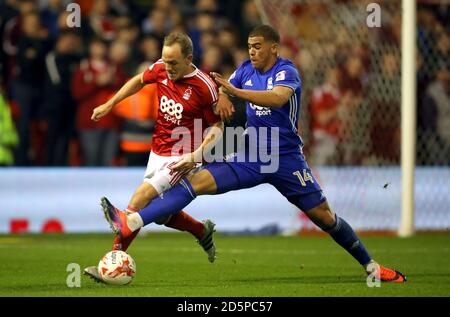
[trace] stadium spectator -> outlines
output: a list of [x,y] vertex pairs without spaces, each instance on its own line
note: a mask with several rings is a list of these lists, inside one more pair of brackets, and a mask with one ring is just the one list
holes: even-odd
[[165,10],[157,8],[149,11],[148,16],[142,23],[142,32],[146,35],[150,35],[154,37],[158,40],[161,46],[164,37],[171,28],[171,23],[167,14]]
[[36,3],[32,0],[17,1],[13,0],[2,4],[1,11],[2,13],[0,22],[1,26],[0,30],[2,35],[1,45],[2,53],[2,66],[4,86],[6,87],[6,95],[11,96],[11,82],[16,74],[18,46],[23,34],[22,25],[23,27],[23,17],[28,14],[37,12],[37,8]]
[[400,101],[399,97],[400,91],[400,69],[398,63],[398,57],[391,53],[383,53],[379,71],[384,76],[378,80],[372,80],[371,85],[371,89],[377,92],[373,99],[373,113],[370,124],[370,131],[372,146],[371,152],[372,158],[377,162],[384,164],[392,164],[400,161],[400,117],[390,115],[390,109],[400,109]]
[[141,40],[140,47],[140,53],[142,54],[144,61],[153,63],[157,61],[160,57],[161,46],[160,45],[159,39],[156,38],[152,36],[146,36]]
[[118,134],[119,122],[118,118],[112,115],[99,122],[95,122],[90,119],[91,114],[96,105],[104,103],[115,90],[122,85],[126,78],[121,69],[107,60],[107,54],[108,46],[101,39],[95,38],[89,43],[89,57],[81,61],[80,65],[75,72],[72,82],[72,92],[74,97],[78,104],[77,111],[77,125],[85,166],[108,166],[112,164],[116,154],[117,156],[119,135]]
[[213,14],[217,14],[219,8],[217,0],[197,0],[195,4],[195,8],[197,11],[198,12],[208,12]]
[[151,150],[152,136],[154,131],[159,102],[155,85],[147,85],[135,94],[117,104],[114,110],[115,115],[122,118],[122,123],[120,133],[120,149],[124,155],[125,161],[127,166],[145,166],[148,161],[149,154]]
[[46,7],[40,12],[41,20],[43,25],[49,32],[49,36],[53,39],[55,39],[59,31],[58,19],[61,11],[64,11],[63,0],[49,0]]
[[424,136],[423,140],[425,149],[430,153],[434,153],[433,148],[439,148],[441,154],[436,156],[433,161],[434,164],[450,165],[450,78],[450,70],[446,63],[442,61],[441,69],[437,72],[435,80],[429,84],[426,90],[423,104],[419,105],[420,109],[419,124],[424,130],[423,132]]
[[115,65],[122,69],[122,70],[127,77],[129,77],[135,74],[137,66],[136,60],[131,59],[131,47],[125,42],[118,40],[114,40],[109,47],[109,58],[110,62]]
[[91,11],[89,15],[89,25],[93,32],[95,36],[108,41],[114,39],[116,35],[116,31],[113,19],[110,14],[110,9],[108,0],[95,0],[93,4]]
[[330,164],[337,154],[337,146],[340,139],[341,121],[339,117],[339,113],[341,94],[339,87],[340,78],[339,77],[339,69],[336,67],[327,69],[324,83],[320,86],[315,88],[312,93],[310,109],[312,121],[311,126],[313,138],[311,152],[311,161],[316,165]]
[[[23,34],[20,39],[17,52],[17,74],[13,83],[13,97],[20,109],[20,113],[18,129],[20,138],[20,143],[17,155],[17,164],[21,166],[29,165],[36,157],[36,151],[31,151],[30,142],[30,124],[32,120],[41,120],[42,116],[43,88],[43,79],[45,76],[45,58],[46,54],[51,47],[48,38],[48,33],[46,29],[42,27],[38,13],[28,13],[21,18],[22,23],[21,27]],[[42,132],[42,125],[39,125],[39,132]]]
[[208,46],[206,50],[203,52],[201,64],[200,68],[206,73],[214,72],[218,72],[221,68],[223,59],[222,56],[222,52],[219,46]]
[[67,30],[59,33],[54,49],[47,54],[45,58],[45,63],[46,71],[44,95],[48,97],[44,101],[44,113],[48,123],[48,137],[47,141],[48,153],[47,158],[49,166],[66,166],[68,163],[68,153],[69,141],[75,134],[75,126],[74,128],[76,109],[76,104],[72,97],[71,88],[71,80],[74,71],[81,57],[81,38],[73,31]]
[[10,106],[7,103],[6,99],[3,94],[3,90],[4,89],[0,88],[0,166],[9,166],[14,164],[13,148],[17,146],[19,142],[18,136],[12,118]]
[[241,44],[246,47],[247,43],[247,38],[246,36],[253,28],[261,23],[261,18],[257,7],[254,0],[245,0],[241,7],[242,12],[241,15],[242,15],[240,23],[241,27],[241,32],[239,33],[241,36]]

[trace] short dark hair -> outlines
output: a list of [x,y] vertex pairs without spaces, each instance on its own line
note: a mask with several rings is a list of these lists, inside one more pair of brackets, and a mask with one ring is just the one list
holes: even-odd
[[256,27],[250,32],[248,37],[255,37],[259,36],[263,37],[266,41],[270,41],[274,42],[278,44],[280,43],[280,36],[277,30],[272,27],[269,25],[261,25]]
[[168,35],[164,38],[164,42],[163,45],[166,46],[170,46],[176,43],[180,44],[182,54],[186,57],[187,56],[191,54],[193,54],[193,45],[192,41],[189,36],[184,33],[174,32]]

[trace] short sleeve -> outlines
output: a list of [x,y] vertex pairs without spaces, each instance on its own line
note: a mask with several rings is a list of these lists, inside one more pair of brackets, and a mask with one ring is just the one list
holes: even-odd
[[243,64],[236,69],[230,77],[229,80],[230,83],[237,88],[240,89],[242,88],[242,81],[244,69]]
[[157,80],[159,69],[163,64],[161,60],[159,60],[153,64],[147,69],[142,73],[142,75],[141,79],[142,83],[147,84],[155,83]]
[[291,88],[294,92],[297,88],[301,88],[301,80],[297,70],[294,67],[290,66],[286,66],[284,67],[280,67],[277,71],[275,75],[274,86],[285,86]]
[[218,99],[218,88],[216,84],[211,80],[209,82],[209,79],[207,84],[208,90],[204,92],[208,97],[207,102],[205,102],[204,110],[203,111],[204,115],[203,115],[208,124],[211,125],[219,121],[220,121],[220,116],[214,113],[214,107],[216,106]]
[[208,124],[208,125],[212,125],[216,123],[221,120],[220,116],[214,113],[213,106],[212,104],[211,106],[207,106],[204,110],[204,118]]

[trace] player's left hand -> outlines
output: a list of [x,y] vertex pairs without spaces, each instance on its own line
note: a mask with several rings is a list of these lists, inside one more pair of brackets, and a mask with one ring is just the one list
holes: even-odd
[[195,161],[194,155],[193,153],[189,153],[182,156],[180,160],[171,168],[175,172],[187,173],[195,167],[197,163]]
[[236,92],[237,88],[231,84],[228,80],[222,77],[223,76],[218,73],[212,72],[210,74],[214,79],[219,86],[222,86],[222,91],[228,94],[235,95],[236,95]]

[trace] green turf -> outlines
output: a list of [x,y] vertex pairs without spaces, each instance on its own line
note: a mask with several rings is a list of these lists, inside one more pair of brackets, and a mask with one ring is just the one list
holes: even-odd
[[82,267],[97,264],[99,259],[110,248],[111,235],[46,235],[0,236],[0,248],[2,256],[0,263],[0,296],[274,296],[450,296],[450,235],[419,236],[406,239],[387,237],[368,237],[363,239],[374,258],[405,273],[409,280],[404,284],[381,284],[381,288],[369,288],[362,270],[350,256],[327,237],[233,237],[217,235],[216,242],[219,252],[219,259],[213,264],[208,263],[206,255],[188,233],[152,233],[138,239],[129,251],[137,262],[137,275],[130,285],[121,287],[97,284],[82,275],[80,288],[67,288],[66,283],[67,274],[66,268],[69,263],[78,263]]

